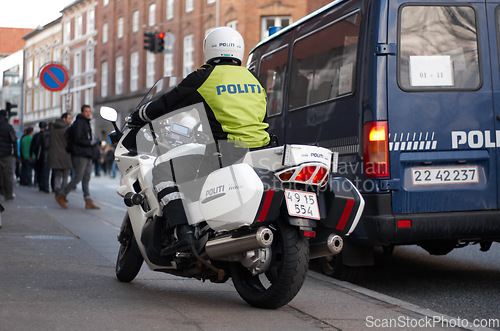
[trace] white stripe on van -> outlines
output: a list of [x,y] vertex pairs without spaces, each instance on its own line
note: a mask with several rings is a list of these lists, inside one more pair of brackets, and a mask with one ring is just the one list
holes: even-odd
[[389,134],[389,151],[400,151],[433,150],[437,149],[437,141],[433,139],[435,136],[435,132],[414,132],[412,133],[409,132],[405,133],[397,133]]

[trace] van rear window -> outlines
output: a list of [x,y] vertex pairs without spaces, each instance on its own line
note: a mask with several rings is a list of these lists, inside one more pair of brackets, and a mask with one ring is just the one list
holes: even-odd
[[409,90],[443,90],[450,89],[473,90],[478,89],[481,85],[476,18],[474,8],[467,6],[421,6],[409,5],[402,8],[400,13],[399,56],[399,84],[402,89]]

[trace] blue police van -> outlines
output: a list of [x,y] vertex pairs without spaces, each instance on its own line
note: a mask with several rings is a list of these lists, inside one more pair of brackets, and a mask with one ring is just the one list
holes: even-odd
[[342,256],[324,261],[325,269],[342,278],[348,278],[354,267],[372,264],[374,247],[381,246],[389,253],[396,245],[419,245],[432,254],[443,255],[455,248],[470,244],[479,244],[482,251],[488,250],[493,242],[500,240],[499,182],[498,167],[500,153],[500,99],[500,1],[400,0],[337,0],[262,41],[250,52],[247,66],[259,76],[268,94],[268,120],[271,132],[277,135],[280,143],[297,143],[316,144],[340,153],[338,174],[348,178],[361,190],[366,202],[365,212],[356,230],[346,241]]

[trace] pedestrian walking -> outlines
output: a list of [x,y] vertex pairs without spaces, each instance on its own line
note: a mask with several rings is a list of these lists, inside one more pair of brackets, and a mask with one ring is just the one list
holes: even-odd
[[33,137],[34,131],[33,127],[30,126],[25,129],[24,134],[21,139],[20,142],[21,169],[20,185],[27,186],[31,186],[33,183],[33,174],[35,155],[30,153],[30,148]]
[[111,176],[112,169],[114,160],[114,150],[115,150],[113,145],[109,143],[108,142],[105,146],[104,150],[101,157],[102,161],[102,167],[106,175]]
[[59,118],[54,121],[50,134],[49,161],[49,166],[52,172],[53,183],[56,196],[60,193],[61,188],[67,186],[72,166],[71,154],[67,150],[67,138],[66,131],[70,125],[73,119],[71,113],[66,112]]
[[50,133],[48,129],[48,123],[42,120],[39,124],[40,131],[34,135],[32,140],[30,149],[30,153],[34,153],[36,158],[35,165],[35,175],[38,185],[40,192],[50,193],[49,184],[49,178],[50,170],[48,160],[49,155],[50,139]]
[[76,188],[77,184],[81,182],[84,200],[86,209],[101,209],[94,204],[90,196],[89,185],[93,163],[93,159],[97,157],[99,150],[99,141],[93,138],[90,122],[91,114],[91,108],[88,104],[81,107],[81,113],[77,115],[76,119],[72,125],[68,128],[68,149],[70,150],[74,172],[73,178],[66,186],[61,188],[60,192],[56,196],[56,200],[62,208],[67,209],[66,197],[70,192]]
[[4,110],[0,110],[0,170],[1,186],[0,188],[6,201],[13,200],[15,196],[13,192],[14,182],[14,162],[17,157],[17,139],[16,134],[12,126],[8,122],[8,113]]

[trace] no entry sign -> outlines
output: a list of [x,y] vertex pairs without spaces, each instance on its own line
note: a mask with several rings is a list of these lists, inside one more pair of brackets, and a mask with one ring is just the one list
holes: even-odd
[[40,83],[47,89],[51,91],[59,91],[65,88],[69,81],[69,75],[67,70],[62,64],[58,63],[49,63],[42,68],[40,75]]

